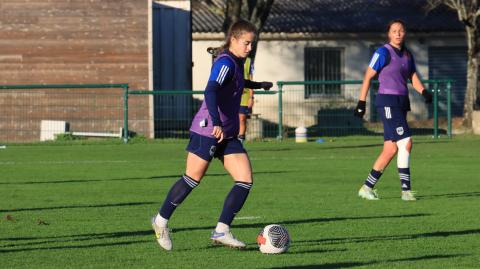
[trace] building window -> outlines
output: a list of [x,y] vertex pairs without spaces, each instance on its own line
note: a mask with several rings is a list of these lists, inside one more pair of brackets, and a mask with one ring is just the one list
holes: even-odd
[[[342,80],[342,59],[343,49],[339,48],[306,47],[304,55],[305,71],[305,81],[323,81],[327,80],[330,81],[334,80],[335,81]],[[340,95],[342,86],[341,84],[315,84],[311,85],[305,85],[305,98],[320,97],[335,95]]]

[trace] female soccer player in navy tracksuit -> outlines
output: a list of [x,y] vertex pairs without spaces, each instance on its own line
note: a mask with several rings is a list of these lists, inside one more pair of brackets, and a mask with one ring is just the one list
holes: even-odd
[[201,107],[193,119],[190,130],[190,141],[186,149],[188,153],[185,173],[171,188],[158,214],[151,220],[158,242],[163,249],[172,250],[172,244],[167,223],[176,208],[200,182],[206,172],[210,162],[215,156],[223,162],[224,167],[234,179],[235,183],[225,200],[223,209],[215,229],[212,233],[211,238],[214,242],[237,248],[242,248],[246,245],[234,237],[230,231],[230,224],[245,202],[253,183],[251,166],[249,158],[241,143],[237,138],[239,130],[239,114],[240,100],[244,87],[255,89],[263,88],[267,90],[273,85],[269,82],[255,82],[244,79],[244,60],[251,50],[256,31],[255,26],[247,21],[238,21],[232,25],[227,36],[223,49],[214,61],[210,76],[205,92],[205,98]]
[[406,120],[407,113],[410,109],[410,104],[408,94],[407,81],[410,79],[415,90],[422,94],[427,104],[432,102],[432,96],[421,82],[417,73],[413,56],[404,44],[406,30],[404,22],[400,20],[394,20],[389,23],[387,31],[389,42],[375,52],[366,71],[357,107],[354,114],[360,118],[364,116],[366,108],[366,99],[372,78],[378,74],[379,88],[376,100],[377,113],[381,116],[384,128],[384,146],[364,184],[360,189],[358,195],[363,198],[370,200],[377,200],[378,196],[373,188],[380,178],[384,169],[388,166],[393,157],[397,154],[397,164],[402,190],[401,199],[408,201],[416,200],[411,190],[410,180],[409,157],[412,146],[411,133]]

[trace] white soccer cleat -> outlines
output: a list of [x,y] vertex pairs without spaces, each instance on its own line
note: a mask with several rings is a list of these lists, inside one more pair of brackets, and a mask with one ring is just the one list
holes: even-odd
[[417,200],[415,196],[415,192],[411,191],[402,191],[402,194],[401,199],[405,201],[415,201]]
[[168,228],[166,227],[162,227],[158,226],[155,222],[155,217],[153,217],[152,220],[152,226],[156,236],[158,244],[164,249],[168,251],[172,250],[172,242],[170,236],[170,232]]
[[377,193],[375,189],[372,189],[367,186],[364,185],[363,184],[358,193],[358,196],[364,199],[369,200],[379,200],[378,194]]
[[246,247],[246,244],[238,240],[233,236],[231,232],[217,232],[214,230],[211,235],[211,238],[214,244],[221,244],[229,247],[242,249]]

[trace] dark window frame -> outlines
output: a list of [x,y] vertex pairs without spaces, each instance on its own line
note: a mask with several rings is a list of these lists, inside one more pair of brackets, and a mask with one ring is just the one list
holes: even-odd
[[[304,77],[305,81],[320,80],[338,80],[336,81],[344,80],[344,55],[345,49],[342,47],[304,47]],[[343,84],[313,84],[309,85],[305,85],[305,99],[314,98],[324,98],[341,96],[343,91]],[[331,64],[332,58],[334,58],[335,63]]]

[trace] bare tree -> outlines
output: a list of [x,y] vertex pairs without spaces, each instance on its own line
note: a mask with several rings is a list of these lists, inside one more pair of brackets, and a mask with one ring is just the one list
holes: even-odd
[[269,14],[274,1],[275,0],[222,0],[223,4],[223,9],[219,10],[215,4],[219,2],[219,0],[192,0],[192,4],[203,4],[208,6],[210,10],[224,17],[222,28],[223,33],[226,35],[229,28],[232,24],[241,19],[247,20],[254,24],[257,28],[256,42],[253,45],[252,51],[249,56],[254,59],[256,54],[256,50],[260,34],[262,31]]
[[464,118],[463,125],[468,128],[472,128],[472,115],[477,101],[478,89],[478,74],[479,68],[478,63],[478,59],[480,51],[480,23],[480,15],[479,4],[477,0],[428,0],[429,9],[431,10],[442,5],[446,6],[451,9],[456,11],[458,16],[459,21],[463,23],[465,27],[468,49],[467,76],[467,86],[464,103]]

